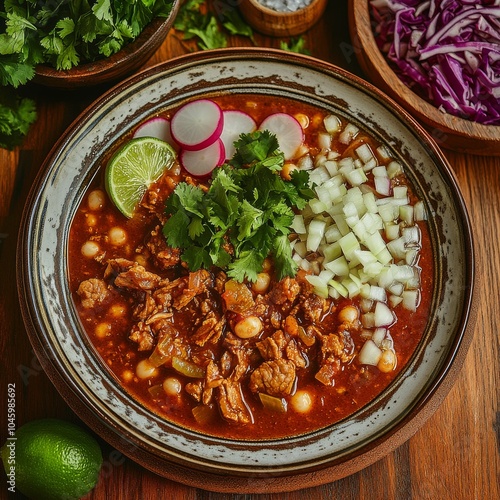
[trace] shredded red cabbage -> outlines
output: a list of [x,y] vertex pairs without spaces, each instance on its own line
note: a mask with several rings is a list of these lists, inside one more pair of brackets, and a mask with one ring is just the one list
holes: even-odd
[[374,33],[378,46],[402,81],[423,98],[443,111],[462,118],[489,125],[500,125],[500,0],[371,0]]

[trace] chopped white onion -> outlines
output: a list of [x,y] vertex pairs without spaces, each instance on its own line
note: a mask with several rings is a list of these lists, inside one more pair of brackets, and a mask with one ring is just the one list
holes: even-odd
[[381,302],[377,302],[375,307],[374,316],[374,326],[376,327],[389,326],[393,324],[395,320],[394,313],[385,303]]
[[370,147],[367,143],[365,143],[356,148],[356,153],[360,159],[364,164],[368,163],[369,161],[373,159],[373,155],[372,151]]
[[329,134],[334,134],[338,132],[340,130],[341,126],[341,120],[335,115],[328,115],[324,118],[323,122],[326,130]]
[[378,364],[382,355],[382,350],[377,346],[373,340],[370,339],[365,341],[365,342],[361,348],[359,354],[358,359],[361,364],[365,364],[375,366]]
[[350,144],[351,141],[355,138],[359,131],[359,128],[353,124],[352,123],[348,123],[344,128],[340,134],[339,137],[339,141],[343,144]]
[[407,186],[395,179],[404,172],[402,164],[392,158],[388,148],[382,145],[374,152],[367,143],[361,143],[352,149],[352,156],[341,156],[339,152],[332,150],[332,136],[338,134],[339,141],[347,145],[357,136],[359,129],[351,122],[341,129],[341,120],[332,114],[324,118],[325,132],[318,134],[318,142],[321,152],[313,158],[308,152],[296,162],[300,169],[309,170],[310,184],[316,195],[293,221],[292,229],[298,237],[292,242],[292,254],[299,267],[308,273],[307,278],[318,295],[335,299],[359,297],[360,317],[364,330],[363,337],[367,339],[359,354],[360,363],[378,365],[384,351],[395,349],[388,329],[397,321],[395,308],[400,306],[414,312],[420,303],[420,271],[417,267],[421,248],[421,234],[417,222],[427,219],[425,204],[421,201],[411,205]]

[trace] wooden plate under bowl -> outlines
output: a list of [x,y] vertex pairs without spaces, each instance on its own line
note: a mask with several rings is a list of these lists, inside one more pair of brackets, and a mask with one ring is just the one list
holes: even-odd
[[272,36],[294,36],[302,33],[306,31],[318,21],[327,6],[328,0],[313,0],[305,7],[296,11],[290,12],[280,12],[264,6],[257,0],[241,0],[239,7],[242,14],[249,24],[258,31],[264,34]]
[[349,4],[349,24],[351,39],[354,46],[354,51],[363,70],[372,82],[394,99],[424,125],[437,143],[442,147],[461,152],[484,155],[500,155],[500,126],[485,125],[444,113],[437,108],[420,97],[404,84],[390,67],[385,58],[378,48],[374,37],[369,9],[369,0],[351,0]]

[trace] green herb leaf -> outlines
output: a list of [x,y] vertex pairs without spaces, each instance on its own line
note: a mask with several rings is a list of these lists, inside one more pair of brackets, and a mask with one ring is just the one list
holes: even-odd
[[187,30],[187,32],[198,37],[200,41],[198,43],[201,49],[206,50],[221,48],[227,47],[227,37],[221,32],[217,20],[212,14],[211,16],[207,16],[208,22],[202,27],[192,27]]
[[216,0],[209,5],[205,0],[187,0],[181,6],[174,24],[175,29],[183,33],[183,39],[187,40],[195,38],[197,42],[198,47],[203,50],[226,47],[228,44],[228,35],[237,35],[247,37],[254,41],[253,32],[250,26],[244,22],[236,7],[223,0]]
[[312,53],[306,48],[306,40],[302,35],[301,37],[293,38],[288,41],[280,41],[280,48],[287,51],[309,55]]
[[278,173],[284,164],[283,154],[279,151],[277,138],[267,131],[259,131],[243,135],[235,142],[236,152],[230,162],[214,170],[211,181],[206,191],[186,183],[180,183],[166,202],[166,214],[170,216],[163,228],[168,245],[182,249],[182,258],[191,270],[212,266],[227,267],[227,272],[230,277],[239,281],[255,281],[263,266],[264,259],[270,255],[274,258],[275,270],[278,277],[293,276],[298,268],[293,261],[288,237],[294,216],[294,208],[305,205],[314,194],[309,187],[309,176],[305,171],[293,176],[291,181],[284,181]]
[[0,87],[0,148],[13,149],[21,143],[31,124],[35,121],[36,117],[35,102],[26,98],[22,99],[17,96],[11,88]]
[[[119,0],[95,0],[91,2],[87,0],[41,2],[36,0],[6,0],[0,4],[0,85],[16,88],[26,83],[34,77],[36,64],[49,64],[60,70],[68,70],[83,62],[91,62],[118,52],[124,45],[137,37],[154,17],[166,17],[172,10],[172,0],[137,0],[126,2]],[[20,100],[16,97],[13,105],[3,109],[3,117],[9,116],[3,127],[3,134],[7,135],[12,132],[12,142],[8,138],[2,139],[2,144],[18,143],[21,131],[27,123],[24,112],[19,115]]]

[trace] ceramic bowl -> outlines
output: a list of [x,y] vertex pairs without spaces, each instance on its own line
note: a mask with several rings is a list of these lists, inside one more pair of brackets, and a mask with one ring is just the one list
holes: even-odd
[[239,5],[239,8],[244,17],[251,26],[258,31],[264,34],[278,37],[291,36],[295,36],[303,33],[312,27],[319,19],[323,13],[327,5],[327,0],[311,0],[308,5],[295,11],[291,11],[283,12],[267,7],[257,0],[242,0]]
[[[94,430],[125,455],[162,476],[197,487],[222,492],[255,493],[293,490],[330,482],[357,471],[389,453],[413,435],[439,405],[451,387],[464,360],[472,335],[475,315],[474,294],[475,273],[473,243],[467,211],[454,176],[440,149],[411,117],[370,84],[326,62],[285,51],[235,48],[189,54],[154,67],[130,78],[101,97],[74,122],[48,156],[28,198],[21,225],[18,253],[18,287],[22,312],[30,340],[48,376],[75,412]],[[431,314],[422,340],[409,363],[386,391],[351,417],[316,432],[274,440],[242,441],[215,438],[182,428],[159,417],[134,400],[112,376],[88,340],[80,324],[69,290],[67,242],[72,219],[89,183],[97,171],[105,151],[150,115],[193,98],[232,92],[282,96],[341,114],[386,143],[405,167],[409,179],[428,210],[435,271]]]
[[43,86],[64,89],[75,89],[85,86],[94,86],[114,83],[136,71],[148,61],[163,42],[172,26],[180,6],[180,0],[173,0],[172,9],[169,16],[165,18],[157,18],[151,21],[134,41],[126,45],[118,52],[106,58],[90,63],[81,64],[69,70],[59,70],[47,65],[37,65],[34,82]]
[[384,56],[379,50],[374,37],[373,26],[369,10],[369,0],[352,0],[349,4],[349,25],[353,49],[359,63],[369,80],[394,99],[408,111],[423,125],[440,146],[460,152],[485,155],[500,155],[500,126],[485,125],[441,112],[438,108],[421,98],[399,79],[398,75],[391,69]]

